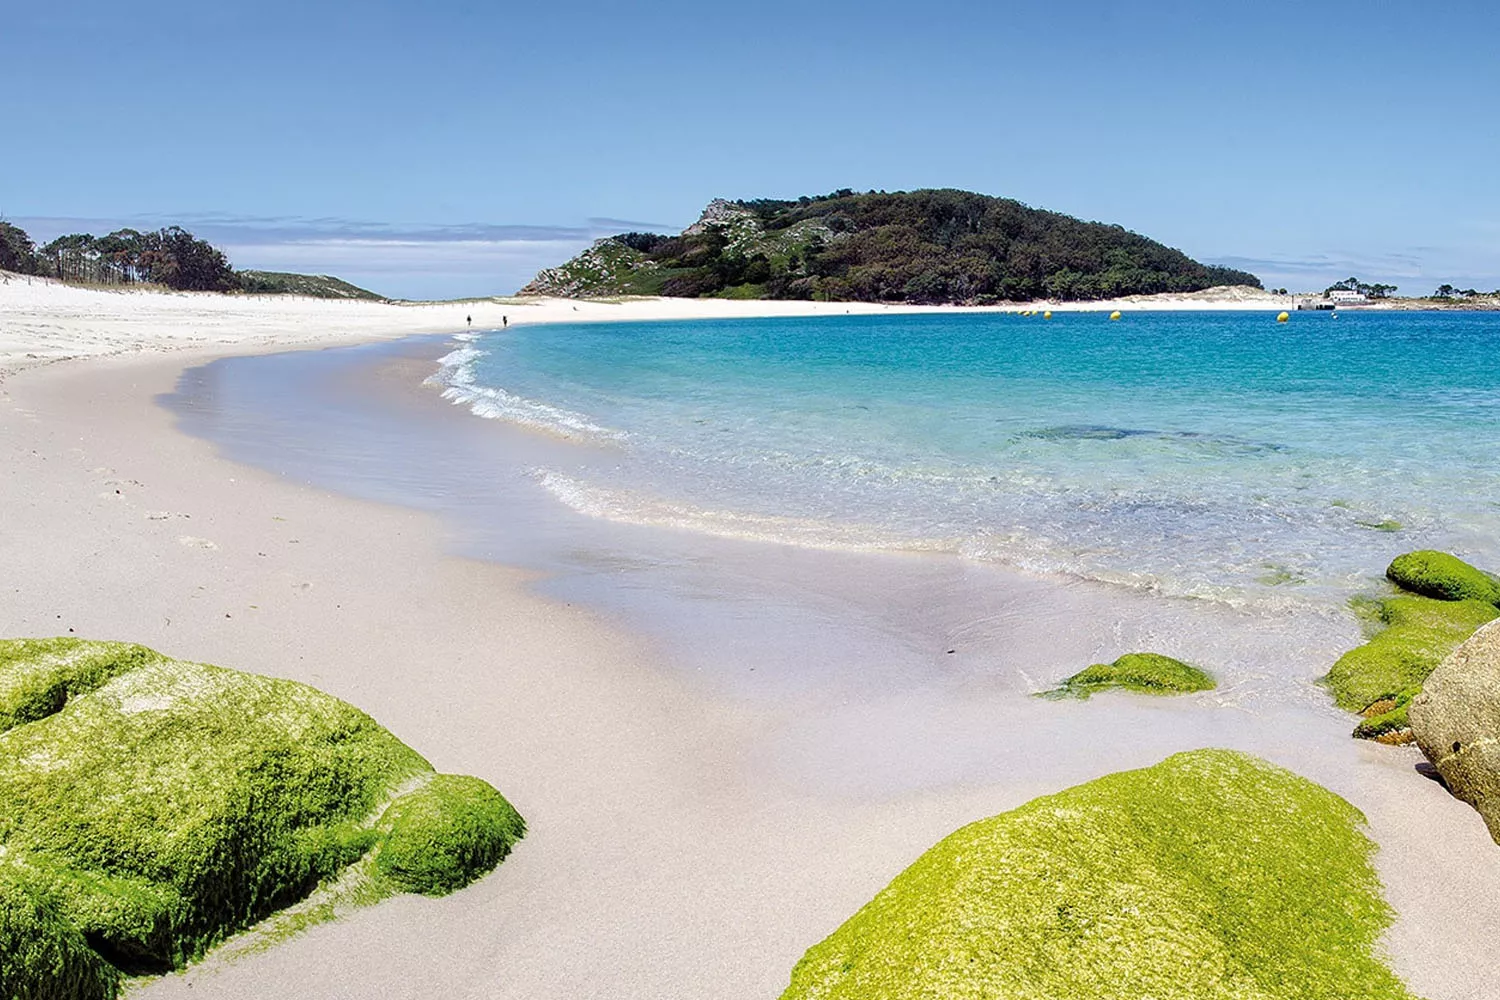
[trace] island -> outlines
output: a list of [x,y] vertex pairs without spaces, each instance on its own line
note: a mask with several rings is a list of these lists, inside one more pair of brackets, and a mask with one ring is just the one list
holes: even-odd
[[1119,226],[1087,221],[1002,198],[952,189],[861,193],[843,189],[827,195],[786,200],[711,201],[698,221],[676,236],[634,232],[603,238],[563,265],[541,271],[519,294],[576,298],[641,295],[985,305],[1004,301],[1095,300],[1131,295],[1196,292],[1219,286],[1262,288],[1261,280],[1248,272],[1203,264],[1176,250]]

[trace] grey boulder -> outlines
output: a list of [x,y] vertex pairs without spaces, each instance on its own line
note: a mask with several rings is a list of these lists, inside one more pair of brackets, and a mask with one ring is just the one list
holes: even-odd
[[1472,805],[1481,814],[1493,838],[1500,843],[1500,619],[1482,627],[1456,649],[1429,675],[1422,692],[1409,703],[1409,721],[1418,746],[1439,772],[1453,794]]

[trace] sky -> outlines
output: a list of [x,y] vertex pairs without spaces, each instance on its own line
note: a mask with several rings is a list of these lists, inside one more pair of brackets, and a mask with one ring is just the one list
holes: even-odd
[[237,267],[334,273],[388,295],[414,298],[504,294],[603,235],[627,229],[680,230],[713,198],[793,197],[839,189],[964,188],[1133,229],[1206,261],[1251,269],[1269,285],[1310,291],[1352,274],[1423,295],[1442,283],[1500,289],[1500,56],[1500,6],[1476,2],[1109,0],[1030,2],[589,2],[266,0],[254,4],[1,0],[0,215],[45,240],[65,232],[180,224],[224,247]]

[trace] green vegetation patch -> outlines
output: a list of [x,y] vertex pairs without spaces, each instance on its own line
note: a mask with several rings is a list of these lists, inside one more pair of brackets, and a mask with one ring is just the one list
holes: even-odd
[[326,275],[308,275],[293,273],[246,270],[237,272],[242,291],[253,294],[285,294],[321,298],[383,301],[384,297],[339,278]]
[[0,734],[23,723],[41,719],[61,711],[71,697],[92,691],[118,675],[166,659],[144,647],[64,638],[0,641]]
[[1117,688],[1158,695],[1182,694],[1215,689],[1217,683],[1209,674],[1199,668],[1162,654],[1145,652],[1125,654],[1109,664],[1094,664],[1068,678],[1056,689],[1044,693],[1050,697],[1075,697],[1086,699],[1096,692]]
[[1395,1000],[1413,996],[1375,954],[1377,940],[1392,918],[1371,861],[1375,846],[1362,832],[1363,816],[1344,800],[1307,780],[1250,756],[1226,750],[1201,750],[1174,756],[1153,767],[1108,776],[962,828],[930,850],[796,965],[782,1000],[896,1000],[943,997],[1044,1000],[1178,998],[1221,1000],[1276,998]]
[[1416,594],[1447,601],[1477,600],[1500,605],[1500,582],[1493,576],[1450,554],[1431,550],[1421,550],[1398,556],[1390,565],[1386,572],[1387,578],[1403,589]]
[[424,759],[356,708],[302,684],[169,659],[139,646],[68,639],[0,641],[0,746],[0,903],[4,996],[111,996],[120,975],[165,972],[195,960],[220,940],[303,898],[357,863],[388,850],[426,878],[385,879],[373,873],[375,897],[411,887],[434,895],[453,890],[493,868],[525,830],[520,818],[494,789],[477,779],[435,774]]

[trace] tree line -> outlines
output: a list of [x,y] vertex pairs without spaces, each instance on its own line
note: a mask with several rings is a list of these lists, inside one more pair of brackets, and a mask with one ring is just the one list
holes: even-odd
[[1436,289],[1430,298],[1444,299],[1486,297],[1500,297],[1500,289],[1488,293],[1479,291],[1473,288],[1461,289],[1449,283],[1444,283]]
[[1324,292],[1325,298],[1334,291],[1353,291],[1372,299],[1382,299],[1388,297],[1399,289],[1396,285],[1379,283],[1367,284],[1354,277],[1349,277],[1330,286]]
[[174,290],[203,291],[235,291],[245,288],[241,275],[233,269],[223,252],[178,225],[145,232],[124,228],[99,237],[86,233],[67,234],[39,247],[22,228],[0,220],[0,270],[97,284],[148,283],[163,285]]
[[[1388,298],[1398,290],[1397,285],[1379,283],[1367,284],[1354,277],[1349,277],[1330,286],[1324,292],[1325,297],[1335,291],[1354,291],[1372,299]],[[1463,299],[1479,297],[1500,297],[1500,288],[1492,292],[1482,292],[1472,288],[1462,289],[1450,283],[1443,283],[1427,298],[1438,299]]]

